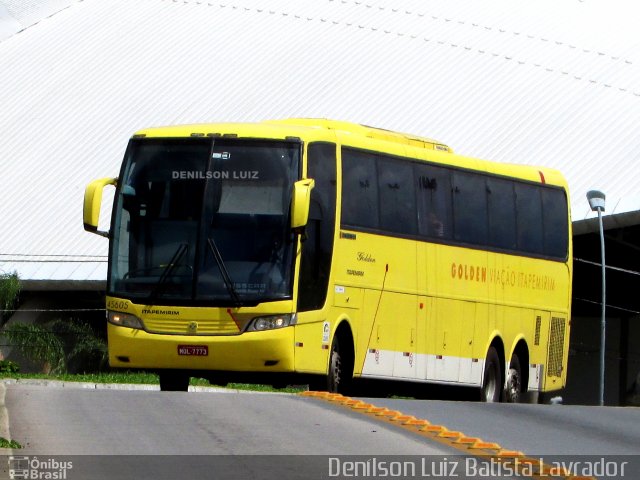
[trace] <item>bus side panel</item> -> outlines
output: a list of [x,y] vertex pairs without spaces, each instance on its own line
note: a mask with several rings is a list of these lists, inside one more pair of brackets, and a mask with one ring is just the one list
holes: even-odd
[[366,289],[365,296],[362,321],[363,335],[359,343],[360,351],[365,353],[365,358],[362,370],[362,375],[368,375],[380,377],[392,377],[395,357],[394,350],[396,339],[396,329],[392,318],[389,318],[389,296],[377,290]]
[[365,296],[364,318],[368,320],[363,322],[362,337],[358,343],[359,350],[365,352],[366,356],[363,373],[369,375],[412,380],[417,379],[418,337],[417,330],[418,296],[391,292],[381,292],[373,290],[367,290]]
[[435,332],[436,346],[435,354],[436,354],[435,368],[433,374],[433,379],[443,381],[457,381],[459,373],[460,363],[459,347],[461,332],[461,302],[448,299],[439,298],[436,302],[436,328]]
[[434,355],[430,355],[426,352],[433,352],[435,341],[433,333],[434,329],[434,322],[432,316],[434,299],[432,297],[420,296],[418,299],[418,305],[416,333],[417,337],[416,350],[418,352],[416,356],[416,367],[415,378],[420,381],[427,380],[432,371],[435,357]]
[[488,257],[486,252],[433,243],[422,243],[426,255],[426,265],[422,273],[426,277],[427,293],[432,299],[432,311],[428,313],[431,339],[426,339],[428,361],[429,365],[427,379],[440,382],[459,383],[469,385],[480,385],[485,354],[485,343],[490,332],[489,323],[489,295],[490,287],[486,281],[486,268]]
[[416,375],[417,333],[417,311],[419,307],[417,292],[417,274],[416,241],[407,239],[383,237],[370,233],[347,231],[343,229],[337,242],[335,260],[335,290],[361,287],[363,292],[362,308],[357,330],[355,374],[389,377],[396,375],[405,378],[415,379]]
[[542,391],[544,388],[544,383],[547,359],[548,355],[548,350],[547,346],[549,341],[550,325],[550,321],[551,315],[549,311],[537,310],[534,313],[535,320],[534,321],[533,339],[529,344],[530,349],[529,372],[529,384],[528,386],[530,391]]
[[[298,313],[297,325],[295,327],[295,371],[301,373],[327,374],[328,356],[330,344],[330,332],[333,325],[327,318],[324,311],[314,311]],[[325,328],[330,329],[325,333]]]
[[386,300],[385,305],[389,310],[387,315],[396,326],[394,352],[393,376],[397,378],[415,380],[417,375],[416,361],[417,349],[417,339],[416,335],[418,308],[418,298],[414,295],[390,293],[385,293]]
[[487,303],[462,302],[461,331],[461,338],[460,351],[461,361],[458,379],[459,383],[481,385],[482,364],[478,360],[483,356],[476,357],[474,353],[476,337],[482,338],[481,334],[483,325],[486,325],[486,320],[488,313]]

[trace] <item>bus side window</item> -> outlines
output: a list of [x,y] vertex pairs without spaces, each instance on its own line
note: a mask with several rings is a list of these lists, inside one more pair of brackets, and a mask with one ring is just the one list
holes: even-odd
[[385,231],[407,235],[416,235],[416,203],[415,188],[413,180],[412,164],[408,162],[380,157],[378,161],[380,208],[380,228]]
[[516,203],[517,227],[517,233],[518,249],[526,253],[539,254],[543,254],[543,232],[542,209],[540,190],[537,186],[521,183],[515,183]]
[[418,235],[433,239],[450,239],[452,230],[451,199],[451,187],[449,171],[444,168],[427,165],[414,165],[414,176],[417,186],[416,190],[418,221]]
[[342,178],[343,182],[342,193],[342,216],[341,223],[347,227],[350,226],[379,229],[379,211],[376,155],[369,152],[359,151],[343,148],[342,153]]
[[568,251],[568,225],[567,200],[564,192],[560,189],[544,188],[542,192],[543,219],[544,225],[544,253],[549,256],[562,259],[566,258]]
[[517,246],[516,237],[516,226],[515,197],[513,181],[504,179],[492,178],[487,178],[487,190],[489,225],[489,245],[493,247],[502,248],[509,250],[516,250]]
[[453,175],[454,231],[455,240],[473,245],[486,245],[488,236],[487,199],[485,180],[482,176],[475,175],[470,173],[455,171]]

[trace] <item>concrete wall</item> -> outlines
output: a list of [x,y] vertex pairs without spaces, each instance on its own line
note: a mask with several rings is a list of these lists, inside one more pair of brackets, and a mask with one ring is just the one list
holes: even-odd
[[[640,386],[637,381],[640,371],[640,316],[620,318],[607,317],[605,361],[605,405],[626,405],[631,404],[640,405]],[[562,393],[563,403],[568,404],[597,405],[599,401],[600,369],[600,317],[573,317],[571,331],[567,386]]]

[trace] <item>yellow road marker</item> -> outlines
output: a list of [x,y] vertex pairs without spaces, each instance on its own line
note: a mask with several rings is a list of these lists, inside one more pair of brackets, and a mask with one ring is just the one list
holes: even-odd
[[[463,453],[487,460],[497,461],[507,465],[517,467],[519,474],[536,478],[544,477],[550,480],[562,479],[567,480],[598,480],[593,477],[573,476],[570,472],[558,467],[552,467],[543,463],[540,459],[528,458],[522,451],[505,449],[496,443],[484,441],[480,438],[467,436],[462,432],[449,430],[444,425],[434,425],[428,420],[405,414],[399,411],[377,406],[366,402],[337,394],[333,394],[325,392],[301,392],[302,396],[327,401],[341,405],[363,414],[370,416],[387,423],[397,425],[414,433],[420,434],[430,439],[446,445]],[[523,466],[529,467],[525,470]]]

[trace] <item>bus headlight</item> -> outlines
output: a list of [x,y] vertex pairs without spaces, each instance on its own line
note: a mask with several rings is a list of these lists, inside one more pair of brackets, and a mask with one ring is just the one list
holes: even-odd
[[296,318],[296,314],[282,314],[280,315],[276,315],[257,317],[253,318],[246,331],[262,331],[283,328],[295,324]]
[[135,329],[144,329],[144,325],[140,319],[134,315],[126,313],[119,312],[107,311],[107,317],[108,321],[113,324],[119,326],[127,327]]

